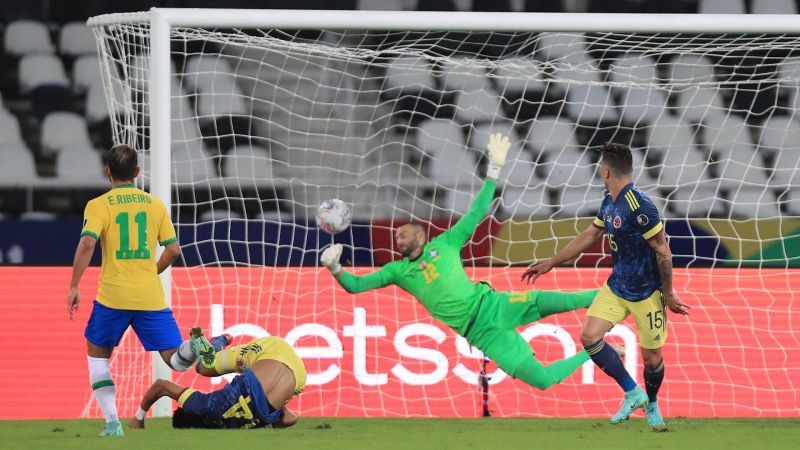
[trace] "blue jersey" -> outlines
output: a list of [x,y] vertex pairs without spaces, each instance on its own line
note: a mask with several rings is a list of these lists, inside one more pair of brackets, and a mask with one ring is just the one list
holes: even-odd
[[207,394],[189,389],[182,394],[178,401],[185,411],[203,417],[207,423],[220,423],[222,428],[259,428],[278,421],[282,413],[282,408],[275,410],[267,401],[265,393],[259,381],[250,369],[246,369],[242,374],[235,376],[231,383],[219,390]]
[[611,249],[613,262],[612,273],[607,283],[613,293],[629,301],[640,301],[645,299],[662,286],[654,249],[646,242],[664,228],[656,207],[645,193],[631,183],[622,188],[615,202],[607,192],[593,225],[605,229]]

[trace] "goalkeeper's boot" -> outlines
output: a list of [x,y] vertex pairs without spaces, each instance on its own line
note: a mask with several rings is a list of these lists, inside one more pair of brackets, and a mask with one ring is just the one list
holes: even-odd
[[644,410],[647,416],[648,425],[652,427],[654,431],[665,431],[667,428],[663,418],[656,401],[651,402],[644,406]]
[[609,420],[613,424],[617,424],[627,420],[632,413],[637,409],[646,406],[649,402],[648,396],[640,387],[636,386],[633,390],[626,392],[620,410]]
[[200,327],[191,328],[190,335],[190,344],[200,363],[207,368],[214,368],[215,350],[211,343],[206,339]]
[[105,437],[123,437],[124,434],[121,423],[117,420],[118,421],[107,422],[103,431],[98,436]]
[[214,348],[215,352],[219,352],[224,349],[224,347],[228,346],[232,340],[232,336],[229,334],[222,334],[214,337],[209,341],[213,348]]

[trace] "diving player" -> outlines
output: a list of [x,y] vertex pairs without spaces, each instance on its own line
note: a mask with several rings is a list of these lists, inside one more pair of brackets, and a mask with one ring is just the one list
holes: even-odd
[[556,313],[589,307],[597,291],[565,293],[549,291],[497,292],[486,282],[473,283],[467,276],[461,258],[461,249],[488,211],[496,186],[496,180],[505,161],[510,144],[509,139],[498,132],[491,136],[487,147],[490,160],[488,177],[466,214],[449,230],[428,242],[422,225],[412,223],[401,226],[394,232],[397,246],[404,259],[388,263],[379,270],[362,277],[345,272],[339,262],[342,251],[341,243],[325,248],[320,262],[328,268],[341,286],[350,293],[357,293],[394,284],[409,292],[437,319],[453,329],[495,362],[508,374],[538,389],[546,389],[563,380],[590,358],[585,350],[545,367],[539,362],[527,341],[516,332],[516,328]]

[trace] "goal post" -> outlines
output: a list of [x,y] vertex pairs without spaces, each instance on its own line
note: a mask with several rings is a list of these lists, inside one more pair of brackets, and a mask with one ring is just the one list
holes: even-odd
[[[303,410],[312,414],[458,416],[480,416],[479,354],[434,322],[401,290],[346,296],[316,264],[319,249],[332,241],[346,243],[345,261],[373,269],[395,257],[390,229],[412,218],[431,224],[432,233],[440,232],[465,212],[485,170],[484,141],[489,130],[509,133],[512,145],[489,221],[482,224],[463,255],[470,276],[490,280],[499,290],[525,289],[517,280],[519,267],[552,254],[591,221],[603,195],[592,148],[608,139],[620,140],[634,149],[635,182],[649,193],[668,221],[677,269],[676,281],[690,304],[709,300],[693,318],[710,327],[722,315],[728,340],[716,343],[758,353],[763,360],[776,361],[800,347],[793,322],[776,321],[773,338],[744,311],[752,293],[762,311],[789,315],[798,306],[790,271],[800,265],[800,183],[795,111],[800,69],[800,19],[787,15],[672,15],[261,10],[152,8],[149,12],[103,15],[88,20],[96,35],[114,140],[142,150],[142,184],[174,211],[186,265],[161,274],[167,299],[182,319],[240,336],[269,333],[299,344],[298,353],[315,361]],[[789,391],[800,366],[767,366],[761,375],[772,398],[766,405],[735,407],[732,393],[720,407],[688,389],[690,378],[725,392],[742,383],[719,350],[704,342],[707,330],[675,321],[676,334],[690,340],[674,373],[677,394],[668,399],[668,415],[790,414],[776,398]],[[550,415],[559,410],[578,417],[606,414],[609,390],[588,364],[565,386],[567,401],[544,395],[529,408],[526,387],[513,385],[499,371],[485,375],[500,415]],[[553,273],[546,287],[566,290],[597,287],[607,274],[607,253],[598,245],[568,270]],[[542,339],[545,360],[580,350],[573,340],[582,315],[573,314],[522,332],[526,339]],[[354,212],[354,228],[334,238],[313,227],[313,211],[321,200],[337,197],[349,202]],[[126,338],[120,356],[129,371],[150,367],[156,379],[174,376],[156,354],[147,362],[138,357]],[[122,414],[137,401],[139,379],[119,387]],[[615,330],[615,338],[633,346],[628,370],[636,369],[634,326]],[[396,351],[400,357],[369,357],[371,338],[382,351]],[[422,408],[403,400],[404,395],[425,395],[431,402]],[[422,352],[454,338],[453,350]],[[761,347],[765,339],[783,340],[785,349]],[[154,413],[168,416],[171,403],[162,401]],[[730,337],[743,320],[748,336]],[[765,289],[760,270],[767,268],[772,290]],[[711,356],[711,369],[700,366],[700,354]],[[345,355],[355,362],[327,364]],[[198,381],[186,373],[179,380]]]

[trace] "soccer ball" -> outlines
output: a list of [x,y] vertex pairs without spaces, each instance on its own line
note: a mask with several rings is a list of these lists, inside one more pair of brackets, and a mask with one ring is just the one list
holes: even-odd
[[352,215],[350,208],[344,201],[337,199],[331,199],[323,202],[318,208],[316,214],[316,223],[321,229],[329,233],[334,234],[340,233],[349,227],[351,223]]

